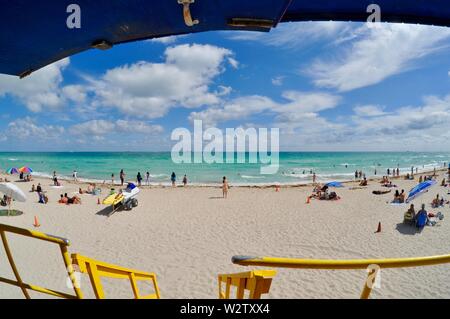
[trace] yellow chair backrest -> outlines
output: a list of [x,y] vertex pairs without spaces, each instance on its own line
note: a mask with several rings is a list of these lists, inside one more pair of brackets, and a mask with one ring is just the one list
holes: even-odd
[[[72,259],[73,263],[79,266],[80,272],[88,274],[96,297],[98,299],[104,299],[104,294],[101,282],[101,277],[121,279],[129,279],[135,299],[160,299],[160,294],[156,279],[156,275],[153,273],[148,273],[136,270],[129,269],[114,265],[109,264],[94,260],[90,258],[82,256],[78,254],[72,254]],[[150,281],[152,284],[155,292],[152,294],[141,296],[137,284],[138,281]]]
[[[262,294],[265,294],[269,292],[273,277],[276,275],[276,271],[272,270],[260,270],[256,271],[253,271],[235,274],[222,274],[218,276],[219,290],[219,299],[230,299],[231,291],[231,287],[236,287],[236,299],[244,299],[245,291],[249,291],[249,299],[260,299]],[[223,291],[223,284],[225,284],[225,291]]]
[[[76,277],[73,265],[79,265],[80,272],[88,274],[95,294],[96,298],[101,299],[105,297],[100,278],[104,277],[130,280],[131,286],[135,299],[161,298],[155,274],[140,271],[109,264],[76,254],[69,256],[67,247],[71,244],[68,240],[63,238],[46,234],[39,232],[2,224],[0,224],[0,234],[5,251],[16,280],[0,277],[0,283],[3,283],[19,287],[27,299],[31,299],[28,290],[30,290],[62,298],[75,299],[75,298],[82,299],[83,295]],[[24,283],[15,264],[13,257],[7,238],[7,233],[11,233],[49,242],[57,244],[59,246],[65,267],[71,280],[74,291],[73,295],[35,285]],[[155,293],[145,296],[141,296],[137,285],[138,281],[150,281],[154,288]]]

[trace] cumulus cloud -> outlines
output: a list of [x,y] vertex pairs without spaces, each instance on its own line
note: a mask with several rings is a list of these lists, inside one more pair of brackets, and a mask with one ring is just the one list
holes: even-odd
[[282,93],[282,98],[287,101],[283,103],[276,102],[269,97],[257,95],[240,97],[227,102],[222,105],[210,107],[200,112],[192,112],[189,117],[190,121],[197,120],[201,120],[206,124],[212,126],[217,125],[218,123],[235,120],[245,120],[253,116],[264,113],[270,113],[276,116],[276,119],[285,125],[289,122],[293,123],[297,120],[301,118],[309,117],[313,114],[330,108],[334,108],[340,102],[340,97],[322,92],[309,92],[287,91]]
[[4,140],[16,140],[14,139],[23,140],[32,139],[36,141],[56,139],[60,137],[65,131],[64,127],[55,125],[39,125],[36,120],[30,117],[26,117],[24,118],[15,120],[9,123],[5,131],[1,134]]
[[18,99],[32,112],[39,112],[45,109],[49,109],[54,110],[62,107],[64,98],[60,86],[63,81],[62,71],[68,66],[70,62],[68,58],[62,60],[47,66],[33,73],[29,76],[23,79],[17,77],[0,74],[0,97],[7,95],[10,95]]
[[195,108],[205,105],[213,105],[219,103],[221,97],[210,89],[213,79],[224,71],[226,59],[230,59],[233,53],[227,49],[210,45],[188,44],[166,48],[165,53],[165,63],[158,63],[140,62],[115,68],[107,71],[101,79],[93,82],[92,90],[95,95],[94,105],[98,106],[113,107],[128,115],[136,115],[150,119],[162,117],[173,107]]
[[426,56],[433,54],[444,47],[442,42],[450,37],[450,32],[448,28],[401,24],[383,24],[375,28],[368,28],[365,24],[352,34],[352,41],[342,41],[350,44],[342,48],[329,59],[318,59],[304,72],[310,76],[318,87],[336,89],[342,92],[356,89],[376,84],[391,76],[408,71],[419,66],[415,62]]

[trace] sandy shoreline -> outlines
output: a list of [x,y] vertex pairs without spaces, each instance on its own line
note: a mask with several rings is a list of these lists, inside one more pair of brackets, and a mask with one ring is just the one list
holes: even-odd
[[[436,227],[426,227],[421,234],[402,224],[403,214],[407,207],[390,205],[393,194],[377,196],[372,194],[373,190],[382,189],[377,181],[369,181],[368,188],[352,189],[358,182],[344,183],[345,187],[335,189],[342,199],[336,202],[313,201],[309,204],[304,203],[311,192],[312,186],[282,187],[279,193],[271,187],[232,187],[227,200],[221,199],[221,190],[215,187],[144,187],[139,197],[139,206],[131,212],[121,211],[108,218],[104,215],[105,207],[97,204],[98,196],[81,195],[83,205],[63,205],[56,203],[61,193],[76,194],[80,184],[64,181],[62,189],[53,189],[49,179],[37,178],[31,183],[15,183],[29,195],[28,203],[14,203],[12,207],[24,211],[24,215],[16,217],[0,217],[0,223],[32,229],[33,217],[37,216],[41,224],[39,231],[65,237],[71,240],[70,252],[83,254],[102,261],[157,273],[162,298],[217,298],[216,274],[239,272],[255,269],[233,265],[230,260],[233,255],[247,255],[285,257],[339,259],[408,257],[446,254],[450,253],[450,207],[439,209],[446,217]],[[366,275],[364,271],[279,270],[268,298],[358,298]],[[382,288],[374,291],[373,298],[450,298],[450,267],[445,265],[427,267],[387,270],[382,272]],[[64,270],[56,247],[11,236],[11,247],[25,281],[67,291]],[[438,193],[448,200],[447,190],[439,186],[445,172],[439,171],[438,185],[414,201],[416,207],[425,202],[430,212],[438,212],[428,204]],[[131,297],[129,284],[104,281],[108,297]],[[37,195],[28,192],[32,184],[42,183],[50,199],[49,205],[37,204]],[[21,298],[20,289],[0,284],[0,298]],[[394,180],[400,189],[410,190],[422,174],[416,175],[416,181],[405,180],[401,177]],[[14,278],[6,262],[0,262],[0,276]],[[82,287],[88,298],[93,296],[88,287],[88,278],[82,276]],[[110,185],[99,185],[102,189],[101,199],[107,194]],[[374,234],[379,222],[382,222],[382,233]],[[4,252],[0,249],[0,260],[4,260]]]

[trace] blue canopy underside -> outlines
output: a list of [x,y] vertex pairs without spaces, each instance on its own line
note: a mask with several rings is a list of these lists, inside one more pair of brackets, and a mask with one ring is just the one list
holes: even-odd
[[[280,22],[323,20],[350,21],[367,21],[367,6],[375,1],[355,0],[309,0],[197,0],[191,6],[192,18],[200,20],[199,24],[192,27],[187,27],[183,19],[182,6],[175,0],[63,0],[0,0],[0,22],[2,29],[0,36],[0,73],[15,75],[26,75],[51,63],[91,48],[93,43],[104,40],[114,45],[127,42],[174,35],[219,30],[235,30],[268,31]],[[450,6],[447,0],[376,0],[381,9],[381,21],[429,24],[433,25],[450,26]],[[65,24],[69,15],[66,11],[67,5],[77,3],[81,8],[81,29],[69,29]],[[254,22],[245,24],[231,24],[234,18]]]

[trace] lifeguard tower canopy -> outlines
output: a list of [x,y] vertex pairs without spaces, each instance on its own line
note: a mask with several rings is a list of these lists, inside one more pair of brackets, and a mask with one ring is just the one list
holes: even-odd
[[[64,58],[92,48],[101,49],[108,49],[118,44],[134,41],[183,34],[219,30],[269,31],[280,23],[298,21],[366,21],[370,14],[367,10],[368,6],[375,3],[381,8],[381,22],[395,22],[450,26],[450,6],[448,0],[268,0],[103,0],[33,0],[0,0],[0,73],[23,77],[47,65]],[[80,19],[76,20],[77,12]]]

